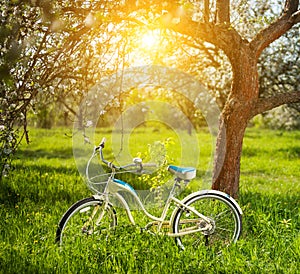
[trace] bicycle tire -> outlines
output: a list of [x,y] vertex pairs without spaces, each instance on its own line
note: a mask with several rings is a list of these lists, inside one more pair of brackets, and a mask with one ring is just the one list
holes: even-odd
[[[207,191],[193,195],[184,202],[184,204],[194,208],[200,213],[209,218],[213,224],[209,230],[197,232],[178,237],[175,237],[176,244],[182,249],[192,246],[196,248],[201,245],[223,247],[236,242],[241,235],[242,227],[242,221],[241,212],[237,205],[222,193],[215,191]],[[183,208],[178,208],[174,215],[173,221],[172,223],[173,233],[179,233],[185,231],[191,226],[200,228],[205,226],[206,222],[202,220],[195,214]],[[194,219],[196,221],[190,221]]]
[[[109,230],[117,225],[117,219],[116,212],[110,203],[106,208],[103,208],[105,204],[103,200],[97,199],[93,197],[89,197],[84,199],[80,200],[71,206],[64,214],[59,222],[56,233],[56,241],[59,245],[72,244],[79,241],[85,241],[89,238],[93,238],[94,235],[101,235],[105,234],[108,235]],[[100,214],[104,214],[99,224],[96,224]]]

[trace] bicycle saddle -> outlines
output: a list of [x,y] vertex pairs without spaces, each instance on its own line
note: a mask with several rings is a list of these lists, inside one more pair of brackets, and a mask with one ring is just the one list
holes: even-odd
[[168,171],[169,171],[180,179],[185,180],[191,180],[196,177],[196,169],[192,167],[180,167],[171,165],[169,166],[168,167]]

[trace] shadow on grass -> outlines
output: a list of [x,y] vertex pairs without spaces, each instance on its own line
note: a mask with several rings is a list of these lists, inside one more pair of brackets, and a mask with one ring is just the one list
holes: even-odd
[[77,199],[82,196],[83,190],[87,188],[75,167],[69,168],[63,166],[55,167],[37,162],[38,163],[27,166],[23,166],[20,164],[15,164],[12,171],[9,176],[1,179],[0,182],[0,203],[8,207],[14,207],[16,204],[30,201],[36,204],[54,203],[58,201],[65,201],[72,204]]
[[45,204],[54,203],[57,201],[65,201],[70,203],[74,203],[73,195],[67,190],[58,190],[53,193],[49,194],[45,192],[39,192],[38,190],[34,191],[29,187],[27,192],[22,192],[16,189],[12,185],[3,184],[1,181],[0,186],[1,190],[0,195],[0,204],[7,208],[13,208],[20,204],[24,203],[29,201],[35,204]]
[[300,146],[290,146],[286,148],[279,149],[278,152],[282,153],[286,155],[288,159],[299,159],[300,157]]
[[45,164],[44,165],[41,161],[37,160],[36,162],[32,162],[28,166],[28,164],[23,166],[22,163],[16,163],[12,166],[12,170],[14,173],[27,172],[34,175],[42,175],[47,173],[56,174],[67,175],[71,174],[75,175],[77,173],[78,175],[78,171],[75,165],[73,166],[66,166],[62,165],[56,166]]
[[[298,159],[300,156],[300,147],[298,146],[288,146],[288,147],[275,150],[273,148],[272,153],[274,155],[272,156],[277,155],[282,158],[282,157],[285,158],[292,160],[294,159]],[[251,158],[254,157],[268,155],[270,154],[270,150],[269,149],[250,147],[244,147],[242,153],[243,157]]]
[[27,149],[20,149],[17,154],[15,158],[30,160],[40,158],[44,158],[51,159],[55,158],[60,159],[69,159],[73,158],[73,153],[72,148],[67,147],[67,148],[54,149],[50,150],[36,149],[37,150]]

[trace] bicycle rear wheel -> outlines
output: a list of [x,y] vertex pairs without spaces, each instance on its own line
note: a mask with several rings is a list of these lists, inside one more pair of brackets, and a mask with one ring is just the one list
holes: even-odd
[[206,221],[200,218],[196,214],[185,208],[178,208],[175,213],[172,226],[173,226],[173,233],[180,233],[188,231],[190,229],[198,229],[203,228],[204,230],[174,238],[177,244],[177,245],[183,249],[186,247],[194,247],[196,248],[200,245],[223,247],[228,245],[237,241],[241,233],[242,227],[242,222],[241,215],[236,205],[228,198],[219,192],[215,191],[209,191],[201,193],[192,196],[183,203],[195,209],[200,213],[208,218],[210,222],[208,226]]
[[81,243],[90,239],[93,240],[95,236],[108,235],[110,229],[117,225],[117,220],[116,213],[112,206],[106,203],[102,200],[96,199],[94,197],[90,197],[79,201],[74,204],[68,209],[59,222],[58,227],[56,233],[56,242],[61,245],[65,245],[77,243]]

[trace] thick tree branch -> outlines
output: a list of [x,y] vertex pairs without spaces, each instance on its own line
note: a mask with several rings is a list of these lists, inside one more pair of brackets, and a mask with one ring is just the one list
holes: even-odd
[[209,17],[210,13],[209,6],[209,0],[204,0],[204,13],[203,11],[204,17],[204,22],[207,23],[209,22]]
[[284,8],[284,12],[287,13],[291,14],[290,15],[297,11],[299,3],[299,0],[286,0]]
[[284,12],[282,16],[281,16],[274,22],[264,29],[259,32],[253,39],[250,44],[251,48],[256,52],[256,58],[258,58],[263,50],[268,46],[274,41],[276,40],[289,30],[292,26],[300,21],[300,15],[298,10],[299,0],[286,0]]
[[181,34],[186,35],[193,38],[197,40],[200,39],[204,41],[208,42],[214,45],[224,51],[229,58],[233,57],[233,49],[237,49],[240,48],[243,41],[241,36],[237,31],[226,24],[204,23],[200,22],[196,22],[189,18],[181,18],[179,23],[173,23],[172,18],[165,17],[160,19],[160,27],[164,27],[172,30]]
[[291,17],[290,21],[295,24],[299,23],[300,21],[300,10],[296,12],[291,16]]
[[266,98],[260,98],[257,103],[252,112],[252,117],[253,117],[259,114],[272,109],[281,105],[289,103],[295,103],[300,102],[300,91],[295,91],[297,92],[284,93],[278,94],[272,97]]
[[230,1],[228,0],[217,0],[216,3],[216,15],[217,23],[229,23],[230,21]]

